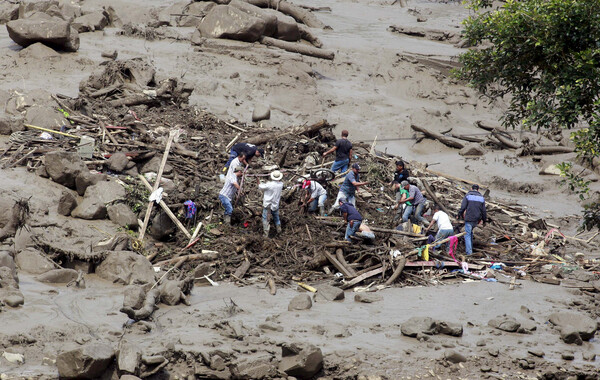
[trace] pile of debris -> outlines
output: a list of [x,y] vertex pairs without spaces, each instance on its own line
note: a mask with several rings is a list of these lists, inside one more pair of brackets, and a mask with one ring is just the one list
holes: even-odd
[[[186,105],[191,89],[173,79],[157,82],[152,67],[139,60],[108,62],[100,74],[95,74],[81,84],[81,94],[76,100],[58,95],[52,97],[65,120],[63,126],[49,125],[41,132],[23,121],[37,104],[21,100],[9,130],[28,128],[27,132],[17,131],[11,135],[11,143],[0,155],[3,169],[22,165],[67,187],[58,207],[62,214],[85,219],[108,218],[133,231],[141,227],[139,235],[144,236],[147,226],[151,238],[141,241],[126,235],[120,249],[136,250],[158,267],[175,267],[171,275],[179,271],[201,278],[212,272],[215,280],[230,278],[243,283],[264,281],[265,276],[286,287],[294,281],[336,278],[345,289],[369,280],[370,285],[400,283],[411,285],[437,284],[446,279],[463,277],[513,282],[518,278],[526,277],[552,283],[558,282],[552,264],[556,261],[577,260],[584,269],[592,264],[570,255],[567,244],[581,250],[595,247],[593,239],[568,238],[542,220],[532,217],[522,206],[487,200],[489,222],[475,233],[473,257],[450,257],[438,252],[431,255],[432,261],[419,260],[417,254],[428,238],[406,225],[400,230],[394,222],[393,200],[388,185],[394,171],[396,158],[376,151],[375,145],[355,144],[355,152],[363,169],[363,178],[371,182],[369,190],[358,193],[358,208],[377,237],[374,242],[359,241],[352,245],[340,240],[345,227],[339,216],[317,217],[303,214],[298,207],[299,193],[298,181],[332,164],[321,162],[321,155],[335,140],[327,121],[280,130],[266,129],[260,125],[241,125],[224,121]],[[251,168],[233,218],[234,227],[220,225],[221,213],[217,197],[221,184],[218,178],[232,144],[243,141],[263,146],[267,154]],[[413,161],[409,167],[417,185],[431,202],[437,203],[451,216],[455,216],[472,181],[443,175]],[[261,238],[261,196],[251,176],[266,176],[275,166],[284,171],[286,185],[281,206],[283,233],[270,239]],[[68,257],[100,262],[107,254],[82,254],[40,239],[50,258],[61,261]],[[146,217],[149,205],[147,197],[157,176],[164,193],[159,209]],[[344,177],[339,174],[330,181],[323,181],[331,201]],[[193,201],[197,213],[186,219],[185,201]],[[454,220],[457,234],[462,222]],[[449,273],[435,268],[457,269]]]

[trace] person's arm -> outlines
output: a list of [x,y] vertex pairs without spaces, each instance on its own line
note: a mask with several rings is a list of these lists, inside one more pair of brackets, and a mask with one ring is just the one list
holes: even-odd
[[345,212],[343,214],[344,221],[347,222],[348,222],[348,214],[349,213]]
[[459,210],[457,219],[464,219],[464,212],[465,212],[468,205],[468,201],[466,197],[465,195],[461,203],[461,207]]
[[329,150],[323,153],[323,157],[328,156],[326,155],[330,154],[336,150],[337,150],[337,146],[332,147],[330,150]]
[[353,154],[353,150],[354,149],[350,148],[348,157],[349,161],[350,162],[351,162]]
[[485,224],[487,221],[487,213],[485,204],[485,200],[482,204],[482,225],[486,225]]
[[363,186],[368,184],[371,182],[367,181],[363,182],[359,182],[353,181],[352,184],[356,187]]

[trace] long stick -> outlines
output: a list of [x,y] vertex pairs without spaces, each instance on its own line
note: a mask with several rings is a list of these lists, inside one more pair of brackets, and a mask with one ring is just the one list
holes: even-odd
[[68,137],[80,139],[82,137],[69,134],[62,132],[49,129],[32,125],[28,124],[24,124],[25,127],[41,130],[46,132],[60,135]]
[[[181,223],[163,200],[158,203],[161,207],[169,217],[178,227],[190,240],[190,244],[193,239],[194,239],[189,233],[183,224]],[[150,184],[143,175],[138,175],[138,176],[148,190],[153,190]],[[202,222],[201,221],[197,229],[199,232]],[[144,226],[141,227],[144,228]],[[155,202],[150,202],[153,203]]]
[[[175,136],[175,131],[170,131],[169,136],[163,156],[159,169],[155,183],[151,191],[152,194],[158,189],[164,168],[166,164],[171,145],[173,140]],[[144,220],[144,221],[139,237],[139,241],[143,240],[149,221],[152,210],[154,203],[153,201],[150,201],[148,205]],[[188,232],[188,238],[190,237]]]

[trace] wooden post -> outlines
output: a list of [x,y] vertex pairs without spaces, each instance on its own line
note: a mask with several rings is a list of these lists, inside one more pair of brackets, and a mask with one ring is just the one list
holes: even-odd
[[[166,164],[171,145],[175,136],[175,131],[170,131],[169,136],[163,156],[159,169],[155,183],[150,193],[152,193],[158,189],[164,168]],[[139,240],[142,241],[144,237],[149,221],[153,206],[154,202],[150,201],[148,205],[143,224],[141,231],[140,230]],[[189,233],[186,231],[189,239]]]

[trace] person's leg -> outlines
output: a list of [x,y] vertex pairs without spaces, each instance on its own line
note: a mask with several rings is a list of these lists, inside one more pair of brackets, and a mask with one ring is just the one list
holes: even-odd
[[350,225],[350,221],[349,223],[348,221],[345,234],[345,240],[350,241],[351,241],[350,237],[352,234],[352,229]]
[[328,195],[324,194],[320,196],[319,195],[318,202],[319,212],[320,216],[325,216],[325,202],[327,198],[327,196]]
[[465,222],[465,237],[464,235],[465,243],[465,250],[467,255],[471,255],[472,253],[472,236],[473,224],[469,222]]
[[308,211],[311,212],[315,212],[317,208],[318,201],[319,200],[315,199],[309,204],[308,209]]
[[335,210],[339,209],[339,201],[342,196],[346,196],[340,191],[339,190],[336,199],[330,209],[329,213],[332,214]]
[[219,195],[219,199],[221,202],[225,210],[225,215],[231,215],[233,211],[233,207],[230,200],[226,197],[222,195]]
[[422,203],[416,206],[415,216],[415,219],[419,222],[423,223],[424,226],[428,226],[429,225],[429,221],[422,216],[423,213],[425,208],[425,203]]
[[341,168],[341,172],[343,173],[347,171],[348,169],[349,163],[349,159],[345,159],[347,160],[340,161],[343,163]]
[[347,196],[347,199],[348,203],[352,204],[355,208],[356,206],[356,200],[354,195],[352,196]]
[[[448,237],[453,235],[454,231],[450,229],[447,229],[443,230],[438,230],[438,231],[435,237],[435,241],[442,240]],[[439,244],[434,247],[435,249],[439,249],[441,245]],[[448,246],[448,243],[447,243],[443,245],[446,247]]]
[[361,223],[362,222],[359,222],[355,221],[350,229],[350,233],[346,240],[351,241],[350,236],[355,236],[360,227]]
[[411,205],[406,205],[406,207],[402,216],[402,222],[407,222],[409,219],[410,215],[411,215],[413,210],[413,206]]
[[225,166],[225,170],[227,170],[229,167],[231,163],[238,155],[238,153],[232,150],[231,149],[229,158]]
[[[334,163],[332,165],[330,170],[334,172],[334,173],[343,168],[344,166],[344,161],[346,161],[348,160],[344,160],[340,161],[334,161]],[[346,162],[345,166],[347,167],[347,162]]]
[[263,232],[265,237],[268,237],[270,226],[269,227],[268,217],[269,209],[267,208],[263,208],[262,217]]
[[276,227],[277,233],[281,233],[281,224],[279,214],[279,209],[275,210],[273,210],[271,211],[273,219],[273,221]]

